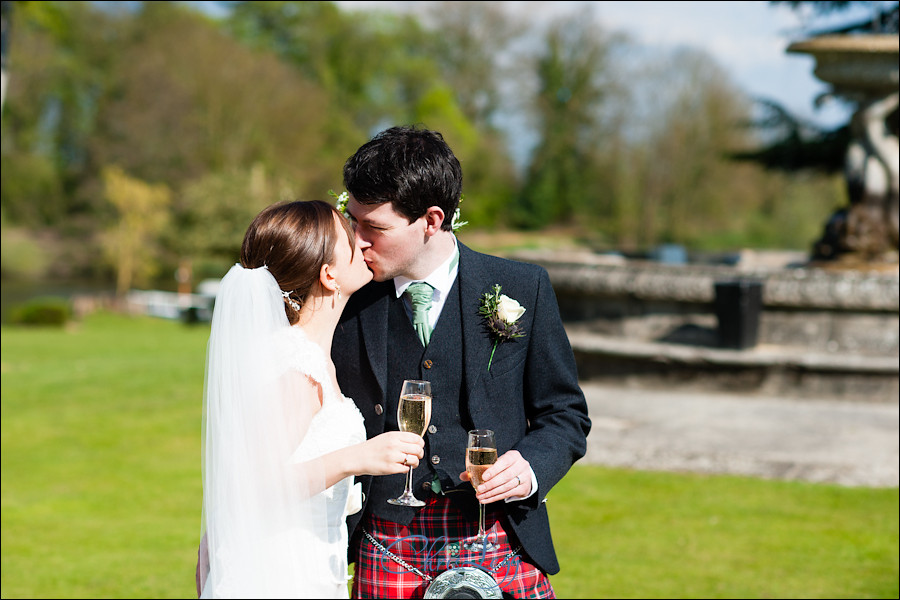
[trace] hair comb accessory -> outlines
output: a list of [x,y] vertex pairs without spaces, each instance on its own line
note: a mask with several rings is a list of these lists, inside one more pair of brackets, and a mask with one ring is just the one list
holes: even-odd
[[286,299],[291,307],[296,311],[300,311],[300,305],[289,295],[293,293],[293,291],[287,292],[289,291],[281,291],[282,296]]

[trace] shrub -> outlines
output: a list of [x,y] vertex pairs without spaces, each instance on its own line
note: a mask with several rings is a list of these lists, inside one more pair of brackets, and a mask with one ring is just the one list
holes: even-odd
[[33,299],[13,309],[10,314],[10,322],[14,324],[48,326],[64,326],[71,317],[71,309],[68,301],[62,298],[50,297]]
[[38,242],[34,235],[22,229],[3,227],[0,260],[0,272],[4,280],[11,279],[21,280],[38,279],[44,276],[50,264],[50,252]]

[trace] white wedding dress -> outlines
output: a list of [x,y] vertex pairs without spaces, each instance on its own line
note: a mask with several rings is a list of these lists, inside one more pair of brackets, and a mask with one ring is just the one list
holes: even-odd
[[[322,406],[313,414],[319,402],[296,392],[296,387],[280,385],[274,393],[259,394],[252,402],[240,401],[244,419],[222,425],[221,419],[208,424],[206,428],[218,427],[218,438],[213,436],[209,446],[224,456],[219,480],[228,480],[217,488],[214,467],[208,469],[210,481],[205,521],[210,537],[210,570],[200,598],[348,598],[348,536],[345,518],[361,508],[361,487],[349,477],[318,493],[305,493],[306,487],[314,488],[323,477],[320,469],[309,466],[311,459],[366,440],[363,417],[351,399],[345,397],[333,386],[324,349],[311,341],[299,326],[277,327],[263,351],[265,358],[257,361],[255,369],[270,370],[277,377],[304,375],[322,387]],[[238,475],[234,475],[235,460],[227,455],[233,445],[239,449]],[[246,404],[282,406],[247,410]],[[255,429],[244,426],[247,419],[257,420]],[[217,397],[227,406],[228,394],[217,393]],[[238,439],[245,441],[245,449],[234,441]],[[246,456],[252,466],[243,468]]]
[[[366,441],[366,434],[363,417],[353,401],[339,393],[332,384],[324,351],[307,337],[302,328],[294,326],[284,331],[283,347],[288,368],[295,369],[323,386],[323,406],[312,418],[307,432],[292,458],[295,463],[302,463],[339,449]],[[327,527],[325,539],[310,539],[305,553],[320,565],[316,572],[321,573],[321,582],[315,582],[315,590],[304,590],[310,597],[325,598],[347,598],[348,564],[347,560],[348,540],[346,517],[361,509],[361,486],[349,476],[323,492],[325,514],[320,515]]]

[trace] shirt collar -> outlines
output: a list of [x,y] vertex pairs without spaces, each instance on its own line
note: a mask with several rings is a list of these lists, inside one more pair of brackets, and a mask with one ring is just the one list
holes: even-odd
[[436,269],[424,279],[418,280],[413,280],[401,275],[394,278],[395,291],[398,299],[402,296],[411,283],[419,281],[425,282],[431,285],[435,290],[435,301],[439,301],[442,296],[449,293],[458,272],[459,252],[456,238],[453,235],[454,245],[454,250],[446,260]]

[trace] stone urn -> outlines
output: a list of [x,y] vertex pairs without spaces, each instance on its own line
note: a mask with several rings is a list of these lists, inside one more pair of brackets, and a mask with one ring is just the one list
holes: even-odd
[[850,122],[851,138],[846,154],[844,170],[850,205],[835,212],[826,224],[823,236],[814,246],[813,259],[854,265],[867,264],[897,265],[900,240],[900,216],[897,211],[900,194],[900,142],[898,138],[898,114],[900,75],[900,38],[895,34],[860,34],[856,35],[824,35],[793,43],[786,52],[812,55],[816,61],[814,75],[832,86],[829,95],[838,96],[856,105]]

